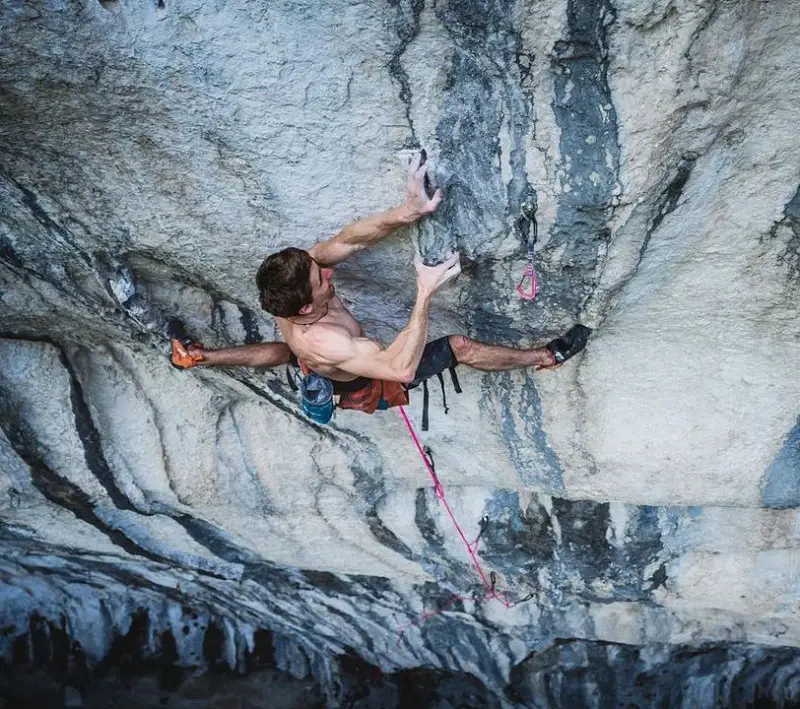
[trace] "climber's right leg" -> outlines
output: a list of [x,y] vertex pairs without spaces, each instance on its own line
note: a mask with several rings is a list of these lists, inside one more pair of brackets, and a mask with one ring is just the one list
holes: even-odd
[[174,366],[181,369],[187,369],[198,365],[213,366],[272,367],[288,363],[293,360],[292,352],[285,343],[277,342],[260,343],[217,349],[208,349],[197,343],[186,343],[178,339],[171,340],[172,349],[171,360]]

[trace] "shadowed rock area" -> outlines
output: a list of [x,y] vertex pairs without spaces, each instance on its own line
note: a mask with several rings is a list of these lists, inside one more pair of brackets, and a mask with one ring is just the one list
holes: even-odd
[[[800,142],[796,129],[800,84],[800,0],[400,0],[372,1],[12,0],[0,8],[0,696],[4,706],[347,707],[800,707]],[[309,247],[355,219],[400,203],[407,163],[420,148],[428,155],[431,185],[446,195],[437,213],[337,267],[336,290],[370,336],[386,344],[405,326],[414,299],[414,248],[431,264],[458,249],[465,271],[433,300],[430,339],[452,332],[517,348],[542,344],[578,321],[594,329],[587,351],[555,371],[480,372],[459,367],[460,395],[446,381],[447,414],[433,381],[429,430],[419,435],[432,452],[448,503],[486,576],[483,582],[394,410],[369,416],[340,409],[325,427],[305,418],[282,369],[172,368],[167,357],[173,318],[210,348],[278,339],[273,321],[259,307],[253,276],[264,255],[287,246]],[[529,205],[538,205],[537,298],[526,302],[515,293],[532,236]],[[407,412],[419,430],[423,393],[416,389]]]

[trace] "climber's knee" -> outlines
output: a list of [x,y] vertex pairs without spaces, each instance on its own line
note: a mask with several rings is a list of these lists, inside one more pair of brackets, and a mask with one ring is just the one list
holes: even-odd
[[477,345],[478,343],[463,335],[450,335],[448,338],[449,343],[457,362],[464,364],[470,364]]

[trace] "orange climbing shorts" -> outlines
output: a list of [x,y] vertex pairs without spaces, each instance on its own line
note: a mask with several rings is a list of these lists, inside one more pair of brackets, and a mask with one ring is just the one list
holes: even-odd
[[398,406],[407,405],[409,401],[408,392],[401,383],[363,378],[359,378],[356,382],[363,381],[363,387],[353,390],[349,386],[347,391],[342,391],[342,384],[347,385],[352,383],[334,382],[334,393],[339,394],[339,408],[361,411],[368,414],[372,414],[377,410],[382,410]]

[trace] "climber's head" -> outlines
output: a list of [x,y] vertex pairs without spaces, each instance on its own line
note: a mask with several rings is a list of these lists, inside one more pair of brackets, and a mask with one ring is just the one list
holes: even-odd
[[285,318],[309,314],[319,309],[334,296],[335,290],[331,281],[332,269],[320,267],[312,257],[304,250],[290,247],[269,256],[263,261],[255,277],[262,308],[273,315]]

